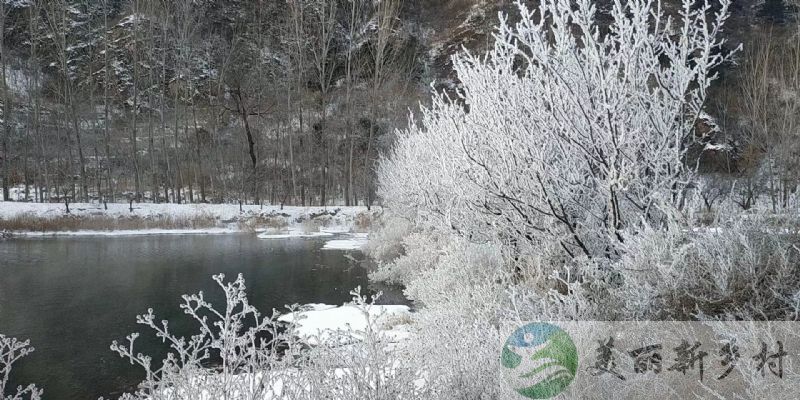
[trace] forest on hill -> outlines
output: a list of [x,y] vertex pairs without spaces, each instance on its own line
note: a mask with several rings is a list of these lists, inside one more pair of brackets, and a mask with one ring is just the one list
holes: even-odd
[[[7,0],[2,3],[2,121],[2,183],[4,200],[48,202],[57,201],[237,202],[303,205],[372,204],[375,200],[374,166],[393,141],[395,130],[407,126],[407,117],[429,103],[432,89],[457,96],[460,84],[452,71],[451,57],[463,49],[481,52],[491,47],[498,12],[509,12],[512,20],[516,18],[513,1],[455,0],[289,0],[285,1],[137,0]],[[705,119],[697,122],[702,139],[692,152],[701,169],[718,177],[718,191],[730,191],[732,181],[753,181],[763,157],[792,158],[798,149],[778,133],[791,115],[772,115],[786,96],[775,96],[776,88],[788,96],[799,85],[789,69],[797,67],[792,51],[775,51],[775,47],[797,42],[793,16],[796,8],[782,0],[733,3],[725,32],[728,52],[743,42],[746,50],[722,68],[721,78],[713,85]],[[786,171],[774,171],[786,197],[797,181]],[[762,189],[738,185],[745,204]],[[596,1],[601,16],[614,1]],[[678,1],[665,1],[671,12],[678,13]]]
[[225,202],[234,201],[309,204],[372,202],[370,170],[386,132],[405,118],[422,85],[417,27],[399,17],[408,10],[398,1],[227,1],[179,0],[86,1],[34,0],[2,2],[3,80],[3,193],[8,200],[12,188],[18,187],[15,199],[31,201],[114,201],[122,198],[159,202]]

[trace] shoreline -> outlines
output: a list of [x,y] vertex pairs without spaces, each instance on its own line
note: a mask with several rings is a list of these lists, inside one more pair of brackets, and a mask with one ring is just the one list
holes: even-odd
[[178,236],[201,235],[217,235],[240,234],[247,234],[248,232],[240,230],[224,228],[217,228],[199,229],[153,229],[131,230],[88,230],[66,231],[20,231],[6,232],[12,238],[46,238],[69,237],[120,237],[143,236]]
[[340,233],[368,232],[372,223],[381,212],[380,207],[374,207],[370,210],[363,206],[291,207],[226,204],[156,204],[146,203],[134,204],[132,210],[129,203],[110,203],[106,205],[94,203],[72,203],[68,214],[65,205],[53,203],[28,203],[0,202],[0,231],[3,237],[107,236],[174,235],[212,235],[242,233],[253,233],[264,239],[331,236]]

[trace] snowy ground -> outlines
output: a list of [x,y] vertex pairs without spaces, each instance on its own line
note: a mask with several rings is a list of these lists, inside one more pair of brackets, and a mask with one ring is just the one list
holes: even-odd
[[403,305],[374,305],[368,306],[367,311],[363,311],[353,304],[345,304],[339,307],[325,304],[308,304],[305,311],[280,316],[279,321],[288,322],[295,321],[297,335],[312,346],[323,342],[337,332],[352,332],[355,339],[367,329],[368,318],[374,322],[374,328],[392,342],[400,342],[409,338],[408,323],[410,316],[410,307]]
[[307,232],[303,226],[290,226],[286,228],[278,229],[271,229],[258,233],[259,239],[282,239],[305,238],[328,238],[323,246],[323,250],[360,250],[368,243],[368,233],[354,232],[352,228],[345,225],[338,225],[333,227],[324,227],[315,232]]
[[[134,203],[132,212],[128,203],[108,203],[107,211],[102,204],[92,203],[70,203],[70,215],[77,216],[108,216],[127,217],[131,216],[150,217],[168,215],[174,217],[186,217],[213,216],[223,220],[231,220],[244,217],[255,216],[285,215],[289,218],[295,219],[325,212],[332,212],[338,209],[343,216],[354,216],[361,212],[366,212],[366,207],[349,207],[339,206],[317,207],[288,207],[273,206],[243,205],[241,209],[239,205],[233,204],[170,204]],[[66,215],[65,204],[56,203],[0,202],[0,218],[5,219],[28,214],[44,217],[56,217]]]

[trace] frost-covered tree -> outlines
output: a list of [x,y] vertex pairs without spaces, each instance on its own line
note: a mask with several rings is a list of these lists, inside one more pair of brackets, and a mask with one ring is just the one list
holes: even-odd
[[402,350],[391,346],[391,338],[381,332],[381,314],[370,310],[378,296],[366,297],[357,289],[352,291],[353,305],[364,317],[364,327],[359,329],[328,330],[304,339],[298,334],[298,322],[305,317],[296,306],[289,307],[288,321],[280,321],[278,312],[267,315],[260,312],[248,302],[243,278],[240,274],[234,282],[226,282],[221,274],[213,277],[225,294],[225,304],[214,307],[202,293],[183,296],[182,310],[199,326],[196,332],[188,337],[180,336],[171,329],[169,320],[158,321],[152,309],[137,318],[137,322],[153,330],[158,338],[168,345],[170,350],[166,358],[159,362],[134,350],[139,333],[130,334],[124,343],[114,342],[111,347],[119,355],[145,370],[146,376],[135,393],[122,395],[123,400],[165,400],[169,399],[202,400],[220,399],[243,400],[290,399],[296,400],[327,399],[408,399],[431,398],[423,393],[428,389],[418,385],[421,373],[414,366],[401,364]]
[[[264,398],[273,388],[270,382],[271,376],[265,374],[272,364],[278,362],[278,344],[285,335],[278,332],[274,316],[263,316],[246,300],[244,280],[240,274],[234,282],[224,282],[224,275],[218,275],[213,278],[225,292],[225,309],[216,309],[201,293],[184,296],[183,311],[197,322],[199,329],[197,333],[188,338],[176,335],[170,329],[168,321],[158,321],[152,309],[137,318],[137,322],[152,329],[163,342],[169,344],[171,351],[161,363],[156,362],[150,357],[134,351],[135,340],[140,336],[137,332],[129,335],[124,343],[113,342],[111,349],[146,371],[146,378],[135,395],[126,395],[122,398],[162,399],[171,398],[191,399],[222,398],[253,399]],[[221,360],[217,373],[205,367],[215,356]]]
[[466,52],[454,58],[454,67],[462,86],[455,97],[437,93],[431,107],[423,110],[422,119],[400,134],[398,142],[379,167],[381,195],[397,210],[415,215],[418,221],[445,226],[475,240],[500,240],[515,258],[523,254],[537,254],[564,260],[615,260],[621,256],[626,238],[648,225],[662,226],[678,216],[694,169],[684,159],[717,67],[725,61],[720,35],[731,1],[724,0],[716,4],[684,0],[678,15],[668,15],[658,0],[614,1],[608,16],[610,23],[601,25],[601,15],[593,1],[543,0],[535,10],[518,1],[520,20],[515,25],[502,15],[494,46],[485,57]]

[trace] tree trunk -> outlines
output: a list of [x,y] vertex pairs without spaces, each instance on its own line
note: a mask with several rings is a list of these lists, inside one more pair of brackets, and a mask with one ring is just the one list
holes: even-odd
[[113,165],[110,144],[110,132],[112,120],[111,119],[109,99],[109,88],[111,79],[109,53],[109,37],[108,33],[110,28],[108,18],[108,0],[103,0],[104,12],[104,66],[105,70],[104,89],[104,142],[106,162],[107,196],[111,202],[115,202],[115,187],[113,183]]
[[179,159],[179,116],[178,112],[179,92],[176,88],[174,99],[174,111],[175,115],[174,120],[174,145],[175,181],[173,195],[173,199],[175,203],[180,204],[181,202],[181,194],[182,186],[181,173]]
[[[250,159],[252,164],[253,186],[253,193],[256,204],[259,202],[259,190],[257,168],[258,161],[255,147],[255,143],[246,109],[245,109],[243,104],[240,104],[240,115],[244,124],[246,135]],[[239,101],[242,102],[241,95],[239,96]]]
[[205,164],[201,152],[201,136],[196,113],[196,106],[193,101],[192,108],[196,144],[195,146],[198,174],[198,183],[200,190],[201,202],[206,203],[205,175],[204,168]]
[[[158,184],[157,167],[154,144],[154,136],[153,117],[152,112],[148,112],[148,151],[150,162],[151,188],[152,203],[159,203],[159,195]],[[153,104],[152,93],[149,96],[149,103]]]
[[[138,62],[139,58],[138,41],[138,18],[133,18],[133,80],[133,94],[132,121],[131,134],[131,153],[134,171],[135,198],[137,202],[141,202],[141,175],[138,157],[138,99],[139,69]],[[133,0],[134,10],[134,14],[138,15],[138,8],[139,4],[138,0]]]
[[0,0],[0,68],[2,68],[2,82],[0,82],[2,89],[3,113],[2,118],[3,124],[2,128],[3,132],[2,142],[3,160],[3,176],[2,191],[4,201],[10,201],[10,196],[9,184],[10,178],[10,144],[9,146],[10,126],[9,122],[10,116],[10,103],[8,94],[6,76],[7,56],[4,44],[5,39],[6,15],[5,2]]

